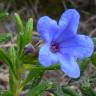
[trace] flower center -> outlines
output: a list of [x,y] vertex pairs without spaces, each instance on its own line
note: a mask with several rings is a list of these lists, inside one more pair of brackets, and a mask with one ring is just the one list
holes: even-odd
[[54,42],[52,42],[51,45],[51,52],[55,53],[59,51],[59,44]]

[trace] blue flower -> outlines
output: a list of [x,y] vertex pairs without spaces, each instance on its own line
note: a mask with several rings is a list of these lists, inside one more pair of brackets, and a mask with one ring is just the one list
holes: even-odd
[[53,64],[60,63],[61,67],[61,70],[65,72],[68,76],[74,78],[78,78],[80,75],[80,70],[79,66],[76,61],[77,58],[82,58],[91,56],[92,52],[93,52],[94,46],[92,41],[90,37],[83,35],[79,35],[76,33],[77,31],[78,26],[80,17],[79,13],[74,9],[69,9],[62,14],[60,19],[58,23],[54,20],[48,17],[49,16],[44,16],[40,18],[37,24],[37,30],[40,36],[43,40],[46,43],[40,48],[39,55],[39,61],[43,66],[47,67]]

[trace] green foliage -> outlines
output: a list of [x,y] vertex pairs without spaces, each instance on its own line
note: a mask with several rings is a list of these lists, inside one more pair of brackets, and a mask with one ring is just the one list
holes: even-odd
[[[19,96],[25,86],[31,81],[32,81],[32,83],[28,93],[29,96],[31,96],[31,92],[33,96],[38,96],[38,94],[40,94],[46,90],[50,89],[52,87],[52,83],[48,82],[41,82],[41,80],[43,73],[47,70],[54,70],[59,69],[59,65],[54,65],[47,68],[44,67],[39,65],[38,61],[37,63],[37,58],[33,56],[30,55],[30,56],[24,53],[24,49],[26,45],[32,42],[32,36],[33,26],[33,22],[32,18],[29,18],[27,22],[25,27],[24,28],[23,23],[19,15],[20,14],[15,13],[15,17],[16,23],[18,29],[17,38],[16,46],[12,46],[7,49],[8,52],[5,52],[7,51],[0,48],[0,58],[4,63],[8,65],[9,69],[9,83],[10,87],[8,92],[4,92],[4,96]],[[24,79],[23,81],[22,79],[22,75],[27,72],[26,71],[30,72],[29,73]],[[31,59],[27,59],[27,62],[23,61],[25,60],[25,57],[27,57]],[[6,39],[7,37],[9,35],[6,35]],[[4,36],[2,38],[4,38],[5,34]],[[34,91],[36,90],[37,90],[39,91]],[[32,62],[29,61],[31,60]],[[5,39],[1,39],[3,40]],[[34,95],[33,93],[34,92]]]
[[8,91],[4,90],[6,91],[0,90],[0,96],[13,96],[13,94],[9,91]]
[[53,92],[55,96],[66,96],[68,94],[64,94],[63,89],[62,91],[62,87],[58,86],[54,85],[56,86],[53,86]]
[[2,96],[3,93],[0,89],[0,96]]
[[14,67],[14,70],[16,70],[16,63],[17,55],[16,50],[14,46],[13,46],[9,48],[8,53],[9,57],[13,67]]
[[92,65],[93,63],[96,67],[96,38],[93,38],[94,48],[95,46],[94,51],[94,52],[92,56],[91,57]]
[[34,87],[37,85],[38,85],[38,84],[41,80],[41,78],[44,72],[48,70],[54,70],[59,69],[59,65],[54,65],[47,68],[42,66],[40,66],[36,65],[38,66],[34,65],[27,64],[23,66],[25,67],[22,69],[30,70],[30,71],[27,77],[22,84],[23,86],[27,83],[32,80],[32,82],[33,82],[31,86]]
[[61,86],[61,87],[56,85],[52,87],[54,88],[52,89],[55,96],[80,96],[78,94],[80,93],[77,92],[73,89],[69,87],[65,87]]
[[[81,92],[83,96],[96,96],[96,92],[94,91],[95,90],[90,87],[92,86],[89,86],[89,84],[82,83],[80,86],[80,90],[79,87],[78,89],[74,90],[76,89],[74,89],[69,87],[64,87],[56,86],[58,85],[53,86],[52,90],[54,95],[57,96],[81,96],[79,92],[80,91],[82,91]],[[79,91],[76,91],[76,90],[79,90]]]
[[64,93],[68,94],[70,96],[79,96],[79,93],[70,88],[66,87],[68,88],[64,88],[64,86],[62,89]]
[[84,59],[80,61],[79,60],[81,74],[83,73],[90,61],[90,58],[86,58]]
[[6,54],[4,50],[0,48],[0,58],[3,62],[11,67],[12,67],[11,64],[10,57],[9,59],[8,54]]
[[17,44],[20,52],[20,49],[22,51],[26,44],[31,43],[32,39],[33,23],[33,22],[32,18],[29,18],[26,24],[25,28],[24,29],[23,23],[20,17],[17,13],[15,13],[15,17],[16,23],[18,30],[17,40]]
[[95,47],[96,45],[96,38],[93,38],[93,41]]
[[45,81],[47,82],[42,82],[35,87],[31,89],[29,90],[31,91],[29,91],[27,96],[39,96],[45,91],[51,88],[53,84],[51,83],[53,82]]
[[5,42],[11,39],[11,34],[9,33],[0,33],[0,43]]
[[0,96],[13,96],[11,92],[10,91],[6,91]]
[[93,63],[96,67],[96,53],[95,51],[91,57],[92,65]]
[[81,85],[80,88],[81,92],[85,95],[83,96],[96,96],[96,92],[90,87],[92,86],[88,86],[85,84],[86,85]]
[[0,12],[0,21],[4,20],[5,18],[6,17],[10,14],[7,12]]
[[19,33],[24,31],[23,24],[23,23],[20,17],[17,13],[15,13],[15,17],[16,23],[18,30]]
[[25,45],[32,41],[32,36],[33,24],[33,19],[31,18],[27,20],[29,21],[26,23],[26,25],[24,35],[24,44],[25,42],[24,46]]

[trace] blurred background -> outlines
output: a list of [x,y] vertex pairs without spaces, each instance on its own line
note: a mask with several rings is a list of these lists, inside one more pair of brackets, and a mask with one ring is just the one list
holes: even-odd
[[[96,23],[95,25],[96,17],[96,0],[22,0],[24,1],[20,0],[0,0],[0,11],[6,11],[10,13],[12,17],[12,15],[16,12],[19,13],[23,20],[23,21],[27,21],[25,20],[29,17],[32,17],[34,20],[34,30],[36,26],[35,26],[38,19],[39,18],[42,16],[47,15],[55,19],[59,20],[60,16],[62,13],[63,12],[69,8],[73,8],[77,9],[80,13],[81,17],[81,23],[80,21],[79,31],[87,34],[91,34],[91,35],[95,34],[96,28]],[[16,28],[12,26],[16,25],[13,23],[15,22],[11,20],[13,19],[9,17],[3,27],[4,27],[5,27],[6,31],[11,31],[13,34],[15,30],[14,28]],[[1,26],[0,30],[2,33],[3,28],[2,29],[2,24]]]
[[[41,16],[47,15],[54,19],[56,19],[58,21],[62,13],[63,12],[68,9],[71,8],[75,8],[79,12],[81,17],[80,20],[80,24],[78,30],[79,33],[83,33],[92,36],[96,36],[96,0],[0,0],[0,12],[8,12],[10,15],[1,22],[0,23],[0,33],[4,32],[6,33],[10,33],[10,31],[13,35],[14,38],[17,31],[15,21],[13,16],[16,11],[21,17],[24,23],[29,17],[33,18],[34,22],[34,31],[36,31],[36,24],[38,20]],[[55,71],[47,72],[46,72],[43,78],[44,80],[50,79],[55,82],[59,84],[59,85],[63,85],[74,86],[74,85],[79,86],[83,80],[87,80],[89,78],[93,75],[95,74],[96,75],[96,67],[95,67],[92,65],[88,65],[86,68],[86,69],[83,74],[83,75],[80,80],[76,81],[70,79],[60,71],[54,72]],[[0,89],[6,89],[8,84],[8,70],[7,66],[3,65],[2,66],[2,62],[0,62]],[[96,80],[93,82],[91,83],[93,84],[92,86],[96,88]]]

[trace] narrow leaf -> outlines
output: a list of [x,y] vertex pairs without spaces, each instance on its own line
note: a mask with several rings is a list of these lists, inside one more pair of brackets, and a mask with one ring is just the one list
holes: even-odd
[[27,96],[40,96],[40,94],[41,94],[46,90],[50,90],[48,89],[52,88],[53,83],[51,82],[47,82],[49,81],[46,82],[42,82],[34,88],[32,88],[29,92]]
[[11,63],[11,62],[8,56],[4,51],[4,50],[0,48],[0,58],[4,63],[10,66],[12,65],[10,65]]
[[32,41],[32,37],[33,25],[33,19],[31,18],[29,18],[28,23],[27,21],[26,26],[24,34],[24,40],[23,38],[24,42],[24,46],[25,45],[31,42]]
[[0,43],[3,42],[5,42],[11,39],[11,34],[9,33],[0,33]]
[[24,31],[23,28],[23,24],[21,19],[19,15],[20,14],[15,13],[15,18],[18,30],[18,32],[23,32]]

